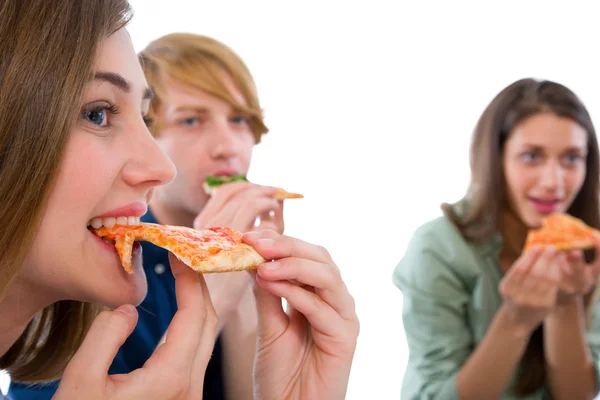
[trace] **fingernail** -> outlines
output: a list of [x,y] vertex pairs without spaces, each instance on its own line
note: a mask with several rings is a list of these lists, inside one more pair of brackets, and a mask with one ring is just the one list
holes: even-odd
[[279,268],[280,266],[281,265],[277,262],[274,261],[270,262],[263,264],[263,268],[269,270],[275,270]]
[[130,316],[134,316],[136,314],[136,310],[135,307],[129,304],[124,304],[126,305],[122,305],[115,310],[116,311],[118,311]]
[[270,246],[274,244],[275,242],[273,239],[269,238],[262,238],[264,239],[259,239],[257,242],[257,244],[266,246]]

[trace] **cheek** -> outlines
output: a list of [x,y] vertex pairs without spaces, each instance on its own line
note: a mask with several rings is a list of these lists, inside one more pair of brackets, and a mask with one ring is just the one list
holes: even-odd
[[572,197],[575,197],[583,185],[586,175],[586,170],[584,166],[579,168],[567,174],[566,185]]
[[56,186],[51,196],[50,203],[56,214],[75,215],[80,215],[85,219],[91,217],[97,205],[101,203],[103,199],[109,195],[110,188],[115,180],[118,173],[118,155],[105,151],[99,146],[94,146],[94,141],[72,140],[69,144],[61,165],[61,169],[57,181]]
[[93,142],[75,133],[69,142],[62,160],[58,177],[53,188],[50,193],[46,210],[36,238],[36,251],[41,258],[55,259],[60,264],[60,257],[77,258],[81,243],[87,233],[87,222],[95,213],[98,206],[109,193],[114,177],[115,168],[111,168],[111,158],[94,147]]
[[521,196],[528,188],[531,184],[532,179],[531,172],[520,166],[513,163],[505,163],[504,173],[509,197],[513,199]]
[[255,143],[254,135],[251,133],[249,133],[241,136],[238,145],[238,156],[246,168],[248,168],[251,160],[253,147],[254,147]]

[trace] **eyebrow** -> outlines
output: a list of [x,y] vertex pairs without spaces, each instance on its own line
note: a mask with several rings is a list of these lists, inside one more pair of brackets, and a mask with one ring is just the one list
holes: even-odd
[[[131,84],[124,78],[120,75],[116,73],[108,72],[97,72],[94,76],[94,80],[98,81],[107,82],[118,88],[126,93],[131,93]],[[147,87],[144,92],[143,99],[145,100],[154,98],[154,94],[151,88]]]
[[[571,146],[565,149],[564,148],[564,152],[579,152],[584,153],[588,151],[587,147],[573,146]],[[528,148],[539,151],[540,150],[544,150],[544,148],[542,145],[529,143],[524,143],[523,145]]]
[[194,112],[199,114],[206,113],[208,112],[208,108],[201,106],[197,106],[183,105],[181,106],[177,106],[174,111],[175,112]]

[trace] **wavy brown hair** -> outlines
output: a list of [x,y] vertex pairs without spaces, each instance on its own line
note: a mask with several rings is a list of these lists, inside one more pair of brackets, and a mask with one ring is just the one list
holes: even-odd
[[[455,213],[453,205],[445,204],[441,207],[458,227],[468,241],[480,241],[488,239],[497,232],[502,230],[502,214],[507,207],[506,183],[503,168],[502,157],[504,145],[515,127],[523,120],[537,114],[547,112],[569,119],[579,124],[587,133],[588,153],[586,161],[586,176],[581,189],[567,212],[595,228],[600,229],[600,210],[599,197],[600,171],[598,141],[590,115],[581,100],[568,88],[558,83],[545,80],[539,81],[531,78],[516,81],[501,91],[491,102],[485,110],[477,123],[472,141],[470,158],[471,164],[471,182],[464,200],[467,200],[468,208],[465,215],[459,216]],[[521,361],[520,368],[521,372],[515,386],[515,393],[520,394],[530,394],[546,384],[543,325],[533,332]],[[591,295],[584,299],[588,313]]]
[[[138,55],[147,80],[155,95],[151,101],[148,117],[154,121],[151,128],[154,135],[160,135],[160,127],[163,121],[157,120],[156,111],[161,105],[165,96],[166,84],[165,79],[172,79],[186,86],[201,90],[226,102],[235,109],[247,113],[250,117],[250,125],[256,144],[260,142],[262,136],[268,132],[260,105],[256,85],[248,68],[241,58],[228,46],[210,37],[189,33],[173,33],[161,37],[153,41]],[[240,104],[227,87],[223,78],[223,73],[227,74],[232,80],[236,88],[241,92],[246,104]]]
[[[55,181],[67,140],[79,113],[84,87],[91,78],[97,48],[101,41],[126,25],[131,17],[131,10],[126,0],[1,0],[0,5],[0,199],[0,247],[3,252],[0,262],[0,302],[4,298],[19,272],[43,217],[46,203]],[[0,369],[6,369],[15,382],[44,382],[58,378],[79,346],[98,310],[99,306],[73,301],[60,301],[45,309],[33,319],[19,338],[0,359]]]

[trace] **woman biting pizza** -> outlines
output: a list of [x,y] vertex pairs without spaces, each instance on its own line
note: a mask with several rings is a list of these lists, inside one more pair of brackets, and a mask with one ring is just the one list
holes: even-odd
[[403,321],[409,348],[409,358],[402,389],[403,399],[591,399],[599,392],[600,308],[593,293],[600,263],[595,260],[586,262],[582,247],[600,249],[598,235],[593,234],[600,226],[599,186],[600,176],[597,138],[590,116],[581,101],[571,90],[555,82],[521,79],[503,89],[485,109],[475,129],[471,151],[471,182],[468,192],[460,202],[443,205],[444,215],[423,225],[416,230],[404,255],[393,274],[393,282],[403,293]]

